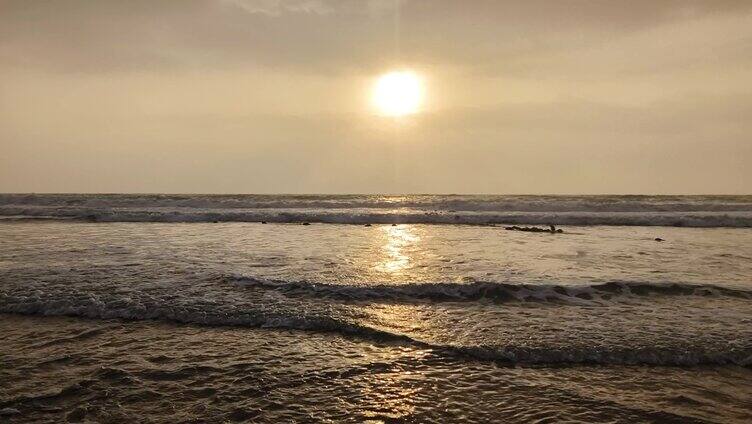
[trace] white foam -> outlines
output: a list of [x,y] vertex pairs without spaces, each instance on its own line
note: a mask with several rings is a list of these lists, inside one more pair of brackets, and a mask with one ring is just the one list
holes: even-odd
[[215,209],[209,210],[177,209],[97,209],[30,207],[22,208],[5,206],[0,208],[0,215],[17,219],[73,219],[100,222],[255,222],[291,223],[306,222],[341,224],[470,224],[474,225],[505,224],[559,225],[651,226],[716,227],[752,227],[752,212],[521,212],[432,212],[410,211],[372,211],[276,210],[272,209],[254,210],[229,210]]
[[297,222],[312,222],[345,224],[386,223],[472,224],[529,224],[723,227],[752,227],[752,196],[441,196],[435,195],[413,196],[314,196],[246,195],[223,196],[205,195],[20,195],[0,194],[0,216],[16,218],[74,219],[104,222],[248,222],[262,221],[286,223]]

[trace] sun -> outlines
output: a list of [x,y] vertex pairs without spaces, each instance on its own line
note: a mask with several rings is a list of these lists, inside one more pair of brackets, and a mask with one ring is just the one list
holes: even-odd
[[419,111],[423,100],[423,82],[421,77],[414,72],[405,70],[388,72],[378,78],[373,88],[372,97],[372,102],[381,115],[396,117],[412,114]]

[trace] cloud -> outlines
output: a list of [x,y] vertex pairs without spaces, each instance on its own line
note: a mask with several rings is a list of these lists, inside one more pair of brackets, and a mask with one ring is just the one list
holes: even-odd
[[321,0],[221,0],[226,4],[238,7],[246,12],[253,14],[262,14],[270,16],[279,16],[285,13],[312,13],[322,15],[330,14],[334,12],[333,6]]
[[[330,0],[30,1],[0,0],[0,146],[0,190],[298,191],[675,192],[745,192],[750,179],[752,91],[752,1],[635,0],[630,2],[570,0],[487,1],[425,0],[383,1]],[[368,78],[398,63],[425,71],[429,90],[427,112],[397,130],[365,113]],[[384,170],[401,168],[405,178],[379,182]],[[149,181],[129,175],[135,169],[150,169]]]
[[[470,3],[447,0],[358,1],[354,0],[185,0],[180,2],[135,0],[128,1],[102,0],[94,2],[78,0],[36,2],[5,0],[0,15],[0,68],[41,69],[53,72],[104,72],[261,67],[296,69],[301,72],[329,74],[378,68],[398,61],[457,66],[484,73],[536,73],[544,76],[550,67],[554,73],[561,63],[564,72],[575,72],[578,67],[600,73],[609,73],[608,64],[615,63],[629,73],[631,67],[650,69],[649,62],[671,60],[681,65],[682,56],[664,54],[674,40],[688,39],[679,32],[685,26],[699,36],[707,33],[707,38],[697,40],[714,51],[736,55],[740,48],[735,50],[727,45],[751,34],[744,26],[722,27],[734,19],[743,23],[750,14],[752,2],[720,0],[710,2],[685,0],[614,2],[597,2],[577,0],[549,1],[474,1]],[[643,48],[655,53],[643,58],[635,55]],[[690,54],[685,44],[680,52]]]
[[0,15],[0,68],[69,73],[138,72],[173,71],[177,69],[222,69],[244,67],[270,67],[296,69],[304,72],[327,73],[368,66],[391,51],[393,22],[388,6],[373,2],[304,0],[264,1],[189,0],[174,2],[135,0],[124,2],[105,0],[94,2],[71,0],[39,3],[7,1],[2,4],[3,11]]
[[230,6],[237,7],[251,14],[260,14],[277,17],[290,13],[311,14],[323,15],[338,14],[347,16],[360,15],[376,16],[391,13],[405,3],[405,0],[218,0]]

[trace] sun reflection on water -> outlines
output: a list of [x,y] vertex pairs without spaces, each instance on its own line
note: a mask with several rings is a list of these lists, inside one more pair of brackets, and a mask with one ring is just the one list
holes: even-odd
[[398,225],[396,226],[384,226],[380,227],[383,239],[383,244],[381,248],[382,256],[379,261],[374,267],[377,271],[392,274],[398,274],[412,266],[411,260],[408,250],[421,240],[411,225]]

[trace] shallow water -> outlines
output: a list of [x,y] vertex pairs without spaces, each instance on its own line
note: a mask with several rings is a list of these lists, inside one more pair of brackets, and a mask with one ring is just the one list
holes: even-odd
[[60,420],[68,414],[97,421],[134,419],[144,413],[153,421],[228,420],[436,421],[741,422],[752,420],[752,229],[600,226],[566,227],[563,234],[523,233],[490,226],[405,224],[364,226],[323,224],[197,223],[94,223],[55,221],[33,222],[12,220],[0,223],[0,311],[2,315],[0,404],[14,421]]
[[19,411],[6,419],[35,422],[82,418],[97,422],[133,421],[152,422],[260,421],[413,422],[712,422],[744,422],[750,419],[752,392],[749,370],[736,367],[701,366],[692,368],[624,366],[511,367],[459,357],[448,356],[413,346],[300,331],[195,327],[145,321],[130,322],[7,315],[0,320],[2,332],[1,407]]

